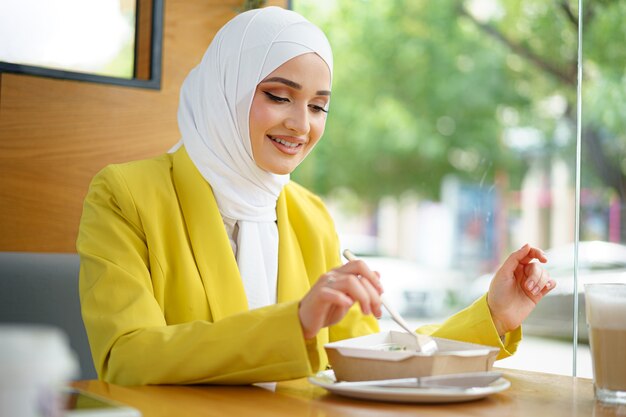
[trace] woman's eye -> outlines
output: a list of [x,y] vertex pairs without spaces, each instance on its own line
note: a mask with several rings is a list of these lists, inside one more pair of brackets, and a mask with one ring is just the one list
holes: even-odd
[[316,105],[310,105],[309,107],[315,112],[321,112],[328,113],[328,109],[327,111],[324,107]]
[[289,102],[289,99],[287,98],[277,96],[270,93],[266,91],[264,91],[264,93],[270,100],[278,102]]

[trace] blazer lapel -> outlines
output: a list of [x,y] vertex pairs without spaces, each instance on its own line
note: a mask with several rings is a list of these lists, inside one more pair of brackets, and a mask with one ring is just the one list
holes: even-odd
[[211,187],[197,169],[189,157],[183,146],[173,154],[173,179],[198,269],[202,279],[213,320],[217,321],[225,317],[248,310],[248,306],[244,288],[233,252],[220,214]]
[[299,300],[308,292],[310,286],[302,252],[295,232],[292,226],[289,218],[285,193],[282,191],[277,202],[277,220],[279,236],[279,247],[277,297],[277,302],[283,302]]

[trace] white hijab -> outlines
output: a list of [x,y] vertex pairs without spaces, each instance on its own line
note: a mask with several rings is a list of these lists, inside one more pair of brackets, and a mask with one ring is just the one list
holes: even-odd
[[184,145],[193,163],[211,186],[222,217],[236,221],[239,228],[237,239],[237,261],[250,309],[276,303],[278,257],[278,232],[276,224],[276,202],[283,187],[289,180],[289,175],[277,175],[259,168],[253,159],[249,130],[249,113],[257,84],[285,62],[302,54],[315,52],[326,62],[332,74],[332,52],[327,39],[321,30],[297,13],[276,7],[269,7],[241,13],[231,20],[218,32],[208,48],[200,64],[189,73],[181,88],[178,121],[182,139],[174,149]]

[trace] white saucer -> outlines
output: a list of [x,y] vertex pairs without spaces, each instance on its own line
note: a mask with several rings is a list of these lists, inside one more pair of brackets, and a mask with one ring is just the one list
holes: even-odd
[[483,387],[461,388],[422,388],[371,386],[344,386],[337,384],[332,370],[320,372],[308,378],[311,383],[321,387],[335,394],[353,398],[393,402],[424,403],[449,403],[469,401],[480,399],[492,394],[508,389],[511,385],[509,381],[503,378],[499,379],[487,386]]

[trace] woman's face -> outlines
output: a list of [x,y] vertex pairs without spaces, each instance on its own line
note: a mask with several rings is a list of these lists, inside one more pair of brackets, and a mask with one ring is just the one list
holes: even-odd
[[250,135],[253,157],[258,167],[275,174],[287,174],[292,172],[304,159],[320,139],[324,130],[330,96],[330,72],[325,62],[316,53],[308,53],[296,57],[288,61],[271,73],[257,85],[250,111]]

